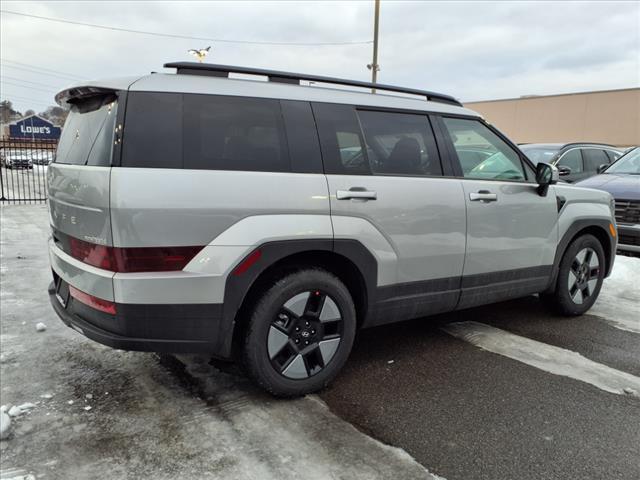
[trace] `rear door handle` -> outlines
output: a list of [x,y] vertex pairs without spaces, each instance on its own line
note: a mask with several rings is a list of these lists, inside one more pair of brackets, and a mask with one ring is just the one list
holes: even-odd
[[377,192],[373,191],[369,191],[361,187],[354,187],[348,190],[337,190],[336,195],[336,200],[364,199],[363,200],[377,200]]
[[469,194],[470,201],[475,201],[490,202],[497,201],[497,194],[491,192],[487,190],[481,190],[477,192],[473,192]]

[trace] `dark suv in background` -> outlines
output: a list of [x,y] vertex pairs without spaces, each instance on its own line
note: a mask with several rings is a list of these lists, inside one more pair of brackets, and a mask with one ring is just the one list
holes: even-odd
[[590,178],[577,184],[578,186],[603,190],[611,194],[615,200],[615,216],[618,228],[619,239],[618,244],[618,250],[628,255],[640,256],[640,147],[636,147],[629,150],[614,163],[602,171],[601,174]]
[[558,168],[561,179],[569,183],[580,181],[597,174],[599,166],[610,164],[622,155],[625,151],[609,145],[596,143],[550,143],[548,144],[523,144],[519,147],[534,164],[542,162],[554,165]]

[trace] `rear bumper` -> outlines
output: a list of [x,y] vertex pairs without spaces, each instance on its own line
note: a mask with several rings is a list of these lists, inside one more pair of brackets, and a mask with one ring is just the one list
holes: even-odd
[[226,352],[220,351],[220,340],[219,336],[222,318],[222,304],[152,305],[116,304],[116,315],[112,315],[95,310],[69,297],[64,306],[57,297],[55,283],[49,285],[48,292],[53,309],[65,324],[92,340],[113,348],[127,350],[172,353],[205,353],[220,357],[227,358]]
[[624,252],[640,253],[640,225],[618,224],[618,242],[617,249]]

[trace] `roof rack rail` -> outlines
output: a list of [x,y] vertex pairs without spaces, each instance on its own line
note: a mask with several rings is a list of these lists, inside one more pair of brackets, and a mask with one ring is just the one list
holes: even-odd
[[178,74],[185,74],[211,76],[228,77],[229,73],[235,73],[267,76],[269,81],[282,83],[299,84],[301,80],[323,83],[358,87],[402,93],[426,97],[426,100],[459,106],[463,106],[458,100],[451,96],[434,92],[416,89],[353,80],[307,74],[303,74],[256,68],[234,66],[193,62],[172,62],[164,64],[164,68],[176,68]]
[[564,144],[562,148],[565,148],[576,145],[599,146],[603,146],[617,148],[616,146],[610,144],[598,142],[572,142]]

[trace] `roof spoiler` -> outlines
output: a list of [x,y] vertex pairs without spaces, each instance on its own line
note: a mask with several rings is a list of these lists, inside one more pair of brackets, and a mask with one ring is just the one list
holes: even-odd
[[63,107],[69,107],[85,100],[94,99],[100,97],[110,96],[115,94],[116,90],[108,88],[91,86],[80,86],[76,87],[73,87],[63,90],[55,95],[55,100],[57,104]]
[[451,96],[434,92],[396,86],[323,76],[254,68],[193,62],[173,62],[164,64],[164,68],[177,68],[177,74],[197,75],[223,77],[228,77],[230,73],[235,73],[264,76],[268,77],[269,81],[299,85],[301,80],[330,84],[349,86],[423,96],[426,100],[459,106],[463,106],[458,100]]

